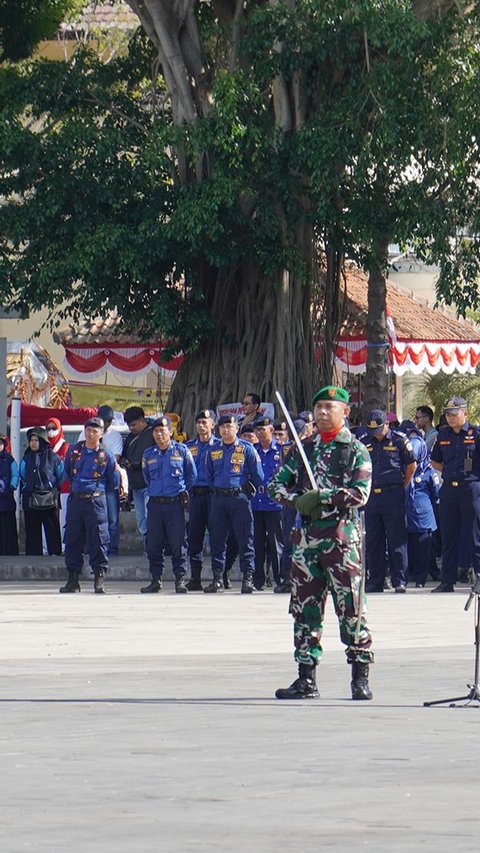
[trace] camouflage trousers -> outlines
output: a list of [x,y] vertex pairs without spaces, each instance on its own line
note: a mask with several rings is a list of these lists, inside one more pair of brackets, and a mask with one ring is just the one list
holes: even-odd
[[290,612],[294,620],[294,636],[295,658],[299,663],[309,664],[320,659],[323,653],[321,642],[328,591],[332,594],[335,610],[339,623],[341,641],[345,644],[348,663],[356,662],[373,663],[372,640],[365,616],[365,605],[362,612],[359,644],[355,644],[361,575],[361,565],[358,538],[356,532],[341,544],[337,539],[308,537],[302,527],[300,543],[293,547],[292,572],[292,591],[290,603]]

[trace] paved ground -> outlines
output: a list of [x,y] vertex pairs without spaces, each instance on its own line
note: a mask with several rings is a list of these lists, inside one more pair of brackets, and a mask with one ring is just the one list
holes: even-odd
[[295,674],[290,648],[291,632],[286,598],[268,592],[242,597],[237,588],[221,596],[175,596],[169,583],[163,595],[139,596],[138,583],[110,581],[108,596],[93,596],[89,582],[80,596],[58,596],[58,582],[0,583],[0,733],[1,752],[0,845],[4,852],[121,853],[151,851],[350,851],[477,850],[480,822],[477,805],[480,708],[423,708],[423,700],[462,695],[474,669],[474,610],[463,612],[468,589],[460,586],[454,595],[431,596],[428,590],[410,591],[405,597],[388,593],[370,597],[370,620],[375,639],[377,662],[372,671],[373,703],[352,703],[349,699],[349,671],[338,639],[334,612],[329,610],[319,681],[322,699],[309,703],[281,703],[272,698],[276,687],[289,685]]

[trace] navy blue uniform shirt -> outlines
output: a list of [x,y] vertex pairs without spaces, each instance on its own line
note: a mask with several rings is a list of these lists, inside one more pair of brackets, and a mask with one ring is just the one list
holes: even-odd
[[101,444],[97,450],[86,448],[84,441],[68,448],[65,460],[65,475],[70,480],[72,493],[87,494],[97,492],[104,494],[106,490],[113,490],[118,486],[119,476],[116,470],[116,461],[113,455]]
[[[431,460],[438,463],[443,463],[442,476],[444,482],[475,482],[480,480],[480,429],[466,422],[456,434],[451,427],[446,427],[440,430],[435,444],[431,453]],[[471,460],[471,471],[465,471],[465,459]]]
[[[283,462],[282,450],[282,446],[273,439],[270,445],[267,449],[263,449],[259,443],[255,448],[259,456],[263,470],[263,485],[264,489]],[[257,491],[256,495],[252,499],[251,503],[253,511],[282,511],[282,506],[270,498],[266,490],[261,492]]]
[[206,466],[206,460],[207,450],[213,447],[217,447],[221,445],[221,440],[212,435],[208,441],[203,442],[198,438],[186,442],[186,445],[189,449],[195,462],[197,470],[197,478],[195,482],[195,486],[200,487],[208,487],[208,480]]
[[253,446],[246,441],[236,438],[232,444],[225,444],[222,440],[219,446],[209,449],[207,453],[206,464],[208,483],[210,487],[226,489],[239,488],[245,485],[250,480],[257,488],[263,484],[263,469],[257,452]]
[[379,441],[374,436],[362,435],[360,439],[365,445],[370,454],[372,462],[372,489],[395,485],[403,485],[405,471],[408,465],[415,462],[412,446],[405,435],[389,429],[383,439]]
[[197,471],[191,452],[183,443],[177,442],[171,439],[167,448],[163,451],[156,445],[148,448],[144,451],[142,462],[142,471],[147,487],[149,497],[176,497],[182,492],[188,491],[196,481]]

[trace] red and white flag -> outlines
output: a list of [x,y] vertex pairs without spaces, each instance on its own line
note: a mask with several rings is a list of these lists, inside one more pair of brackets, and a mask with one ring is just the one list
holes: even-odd
[[388,307],[386,307],[386,321],[388,332],[389,337],[391,341],[395,346],[397,339],[396,330],[393,318],[389,311]]

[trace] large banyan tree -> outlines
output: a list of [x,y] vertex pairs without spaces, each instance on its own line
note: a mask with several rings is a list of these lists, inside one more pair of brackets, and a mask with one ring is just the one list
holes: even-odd
[[[342,265],[347,256],[365,267],[371,278],[371,342],[386,341],[384,276],[388,241],[415,241],[422,257],[444,263],[441,291],[462,306],[477,299],[474,278],[475,238],[452,247],[452,238],[467,225],[473,234],[474,182],[478,161],[475,128],[466,129],[465,117],[478,96],[478,4],[430,0],[129,0],[141,25],[125,53],[103,64],[90,50],[79,50],[69,63],[32,63],[0,67],[0,191],[5,202],[0,209],[0,287],[5,299],[22,310],[47,305],[58,323],[66,316],[95,316],[113,307],[122,311],[124,330],[166,340],[186,354],[171,391],[169,406],[188,419],[194,411],[256,390],[266,400],[281,388],[292,408],[304,407],[316,382],[331,379],[335,337],[342,311]],[[380,344],[370,350],[370,403],[381,403],[385,351]]]

